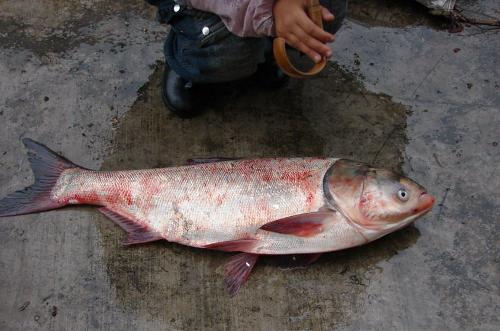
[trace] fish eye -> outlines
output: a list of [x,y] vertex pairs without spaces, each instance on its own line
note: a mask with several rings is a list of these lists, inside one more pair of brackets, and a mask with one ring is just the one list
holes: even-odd
[[399,189],[397,194],[399,199],[400,200],[404,202],[408,201],[409,197],[409,193],[403,188]]

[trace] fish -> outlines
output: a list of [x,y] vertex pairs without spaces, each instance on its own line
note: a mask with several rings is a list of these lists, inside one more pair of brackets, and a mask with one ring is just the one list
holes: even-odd
[[363,245],[409,225],[432,208],[436,199],[423,187],[414,181],[389,170],[374,168],[365,163],[340,158],[318,157],[242,159],[212,158],[191,159],[187,165],[156,169],[117,171],[96,171],[79,166],[34,140],[24,137],[23,142],[28,152],[28,158],[35,177],[34,183],[23,190],[12,193],[0,200],[0,216],[5,217],[47,211],[70,205],[93,205],[128,234],[124,246],[163,240],[193,247],[237,253],[230,257],[224,267],[224,281],[231,296],[236,295],[249,276],[261,255],[299,255],[306,264],[313,263],[321,254]]

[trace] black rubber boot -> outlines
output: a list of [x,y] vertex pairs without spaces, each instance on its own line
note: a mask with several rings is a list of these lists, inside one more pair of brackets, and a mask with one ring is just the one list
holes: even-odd
[[263,87],[268,88],[277,89],[283,87],[287,85],[290,79],[290,77],[283,72],[278,66],[276,62],[272,53],[268,53],[270,54],[266,54],[266,61],[258,65],[257,72],[253,75],[256,79]]
[[162,95],[163,101],[167,108],[181,118],[189,118],[198,115],[202,110],[201,108],[199,87],[195,85],[191,82],[184,79],[167,66],[165,68],[162,85]]

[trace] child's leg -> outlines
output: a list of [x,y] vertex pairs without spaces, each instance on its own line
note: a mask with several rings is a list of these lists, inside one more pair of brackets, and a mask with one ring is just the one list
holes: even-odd
[[[229,31],[217,15],[210,13],[188,8],[172,0],[163,0],[160,5],[160,19],[165,23],[171,24],[172,28],[165,43],[164,49],[167,65],[183,78],[194,83],[210,83],[237,80],[251,75],[256,72],[258,64],[264,62],[266,53],[271,53],[271,42],[269,38],[244,38],[236,36]],[[347,0],[320,0],[320,3],[335,15],[335,20],[331,22],[325,22],[324,29],[331,33],[336,33],[340,27],[347,11]]]
[[172,27],[165,43],[164,50],[168,66],[183,78],[194,83],[210,83],[237,80],[252,75],[257,69],[258,64],[264,62],[264,54],[270,51],[271,43],[269,38],[242,38],[230,33],[218,16],[214,14],[193,9],[177,7],[175,1],[165,1],[160,9],[161,19]]

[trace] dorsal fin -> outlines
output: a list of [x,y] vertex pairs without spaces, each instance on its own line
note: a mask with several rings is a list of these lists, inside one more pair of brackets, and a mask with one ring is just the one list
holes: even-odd
[[196,158],[188,159],[187,162],[188,165],[192,165],[209,163],[213,163],[227,161],[238,160],[242,158],[236,158],[216,157],[208,157],[206,158]]

